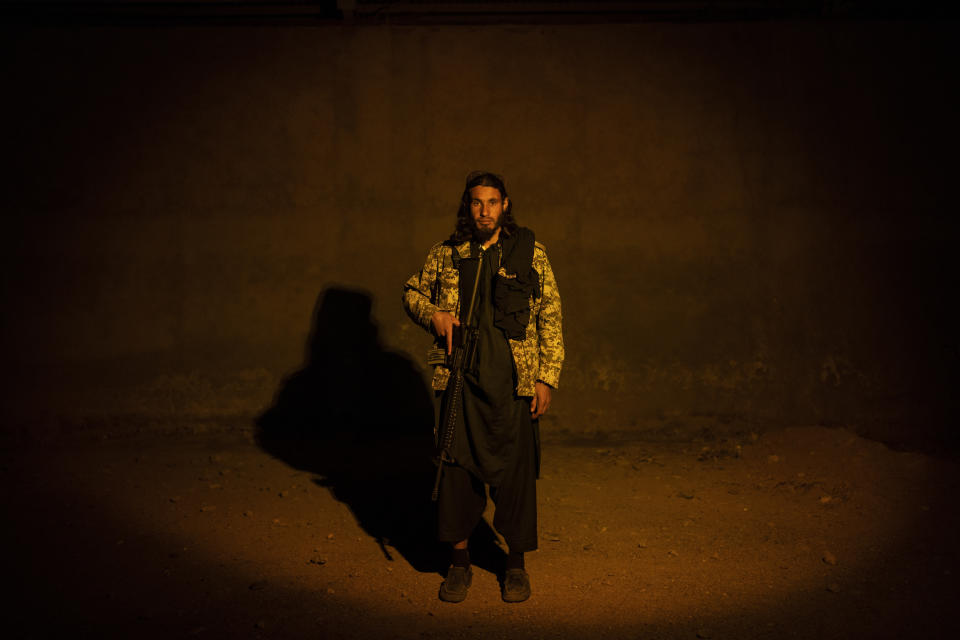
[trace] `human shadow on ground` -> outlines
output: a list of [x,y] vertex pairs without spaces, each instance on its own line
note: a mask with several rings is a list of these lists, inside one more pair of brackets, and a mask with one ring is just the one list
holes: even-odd
[[[272,406],[256,420],[256,440],[262,449],[296,469],[315,474],[314,483],[328,488],[334,497],[349,506],[359,525],[379,544],[386,560],[393,561],[393,549],[418,571],[444,573],[450,556],[447,547],[436,542],[436,512],[430,498],[436,469],[432,462],[434,409],[433,396],[416,365],[405,355],[384,349],[379,340],[377,327],[371,316],[372,298],[367,292],[331,286],[320,293],[316,303],[303,367],[282,381]],[[475,565],[498,574],[502,570],[503,554],[489,525],[482,521],[470,541]]]

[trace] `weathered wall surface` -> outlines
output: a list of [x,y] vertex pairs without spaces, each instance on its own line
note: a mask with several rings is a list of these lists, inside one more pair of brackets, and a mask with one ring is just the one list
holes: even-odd
[[369,292],[382,345],[420,363],[429,338],[407,320],[399,305],[400,284],[418,267],[429,246],[449,233],[464,174],[485,167],[506,175],[518,216],[547,245],[564,299],[568,360],[547,430],[589,434],[629,431],[689,434],[702,427],[760,430],[771,424],[843,424],[892,441],[943,435],[954,409],[947,400],[960,358],[950,300],[956,288],[955,269],[946,255],[955,231],[951,160],[957,143],[949,29],[932,24],[788,23],[784,24],[407,27],[36,29],[9,33],[6,77],[7,171],[3,264],[4,429],[56,432],[106,422],[118,431],[168,423],[245,422],[270,405],[283,377],[302,365],[317,298],[330,286]]

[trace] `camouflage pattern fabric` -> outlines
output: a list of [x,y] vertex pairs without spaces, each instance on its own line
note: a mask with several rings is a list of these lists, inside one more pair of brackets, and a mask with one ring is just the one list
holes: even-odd
[[[533,396],[536,381],[541,381],[554,388],[558,387],[564,354],[561,303],[556,281],[543,245],[536,241],[533,258],[533,268],[539,273],[541,298],[531,298],[531,317],[524,340],[509,340],[517,377],[517,396]],[[453,263],[451,246],[439,243],[432,247],[421,270],[409,278],[403,288],[403,305],[409,316],[418,324],[432,334],[431,317],[438,311],[446,311],[459,317],[459,274]],[[450,373],[445,366],[440,365],[435,368],[432,386],[435,391],[445,389]],[[459,255],[469,255],[469,240],[456,247]],[[435,344],[442,346],[438,338]]]

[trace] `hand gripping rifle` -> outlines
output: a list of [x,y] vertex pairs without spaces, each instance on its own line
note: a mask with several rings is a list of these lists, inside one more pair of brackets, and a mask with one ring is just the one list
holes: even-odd
[[439,489],[444,463],[453,463],[452,449],[458,412],[462,404],[465,371],[474,369],[479,330],[472,326],[483,258],[482,254],[478,265],[465,321],[455,333],[455,343],[452,353],[446,356],[446,365],[451,371],[442,405],[441,416],[435,435],[435,443],[438,451],[437,462],[438,466],[431,500],[438,501]]

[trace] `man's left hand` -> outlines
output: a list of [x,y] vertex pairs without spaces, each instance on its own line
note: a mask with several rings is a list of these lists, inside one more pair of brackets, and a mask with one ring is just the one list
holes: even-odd
[[537,419],[547,411],[551,402],[551,388],[543,382],[537,381],[535,385],[535,393],[532,399],[530,407],[531,415],[531,419]]

